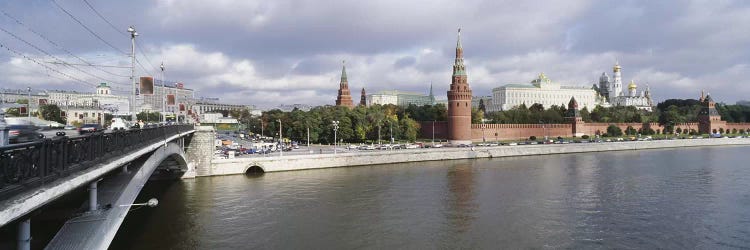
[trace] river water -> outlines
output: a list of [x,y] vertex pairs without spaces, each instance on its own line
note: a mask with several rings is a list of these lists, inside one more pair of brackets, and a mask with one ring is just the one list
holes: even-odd
[[160,206],[131,211],[113,242],[112,249],[413,249],[476,248],[480,249],[535,248],[701,249],[750,248],[750,147],[740,146],[614,152],[411,163],[274,173],[254,177],[237,175],[147,184],[138,201],[154,197],[159,198]]

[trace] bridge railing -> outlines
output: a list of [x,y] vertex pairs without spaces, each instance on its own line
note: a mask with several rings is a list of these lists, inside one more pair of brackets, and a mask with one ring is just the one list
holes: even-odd
[[16,144],[0,147],[0,200],[8,197],[59,179],[89,168],[97,164],[109,161],[129,152],[137,150],[142,147],[181,133],[193,130],[193,125],[172,125],[152,128],[137,129],[105,133],[99,132],[77,137],[68,137],[64,136],[46,139],[34,142]]

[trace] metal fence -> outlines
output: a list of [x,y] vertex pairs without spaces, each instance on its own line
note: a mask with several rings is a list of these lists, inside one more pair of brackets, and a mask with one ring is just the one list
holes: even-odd
[[119,131],[108,133],[99,132],[77,137],[69,137],[63,136],[26,143],[16,144],[0,147],[0,198],[5,198],[86,169],[96,165],[116,158],[128,153],[142,148],[147,145],[166,139],[174,135],[189,131],[194,129],[192,125],[172,125],[160,127]]

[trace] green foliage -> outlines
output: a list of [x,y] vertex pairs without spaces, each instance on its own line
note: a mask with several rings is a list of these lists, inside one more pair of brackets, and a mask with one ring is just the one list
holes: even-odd
[[46,105],[41,105],[39,108],[41,114],[41,118],[45,120],[58,122],[59,123],[65,123],[65,121],[61,116],[61,112],[60,108],[56,105],[52,104],[44,104]]
[[237,116],[239,121],[250,131],[257,134],[262,132],[266,136],[278,136],[280,120],[283,137],[294,141],[306,142],[308,129],[310,134],[310,142],[315,143],[334,143],[334,130],[333,121],[338,121],[338,127],[335,133],[336,139],[349,143],[359,143],[378,140],[389,141],[391,136],[396,140],[402,140],[415,141],[419,134],[420,126],[417,120],[410,117],[414,114],[430,121],[435,120],[444,122],[446,113],[444,105],[427,105],[419,107],[414,105],[404,108],[393,105],[374,105],[369,107],[359,106],[352,109],[335,106],[322,106],[313,108],[309,111],[303,111],[296,109],[289,112],[284,112],[278,109],[266,111],[259,117],[252,116],[241,111],[230,112],[231,117]]
[[588,139],[591,137],[589,135],[584,135],[580,138],[587,140],[585,139]]
[[28,99],[19,99],[15,102],[18,104],[27,104],[29,103]]
[[18,108],[10,108],[6,111],[5,115],[9,117],[20,117],[20,109]]
[[537,137],[535,136],[531,136],[530,135],[529,140],[534,141],[538,140],[537,139]]
[[471,115],[471,123],[473,124],[477,124],[482,123],[482,121],[484,118],[484,112],[476,108],[473,108],[472,106]]
[[623,133],[621,129],[617,126],[613,124],[612,124],[607,127],[607,134],[610,136],[621,136]]
[[730,122],[734,122],[738,123],[743,122],[750,122],[750,107],[743,105],[728,105],[721,103],[717,103],[715,107],[721,116],[724,121]]
[[493,112],[487,114],[487,118],[493,123],[506,124],[533,124],[544,123],[548,124],[555,123],[564,123],[564,116],[567,110],[562,106],[553,105],[549,109],[545,110],[541,104],[534,104],[528,109],[524,104],[505,111]]
[[633,126],[628,126],[625,131],[625,134],[630,135],[635,135],[637,134],[637,130],[632,127]]
[[137,120],[140,120],[146,122],[160,122],[161,120],[161,114],[158,112],[150,112],[142,111],[136,115]]

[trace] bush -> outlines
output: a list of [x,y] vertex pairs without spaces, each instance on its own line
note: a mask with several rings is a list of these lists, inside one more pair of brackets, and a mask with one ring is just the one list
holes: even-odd
[[580,138],[584,139],[588,139],[591,138],[587,135],[584,135]]
[[732,129],[732,134],[737,134],[738,132],[739,131],[735,128]]
[[621,129],[617,126],[613,124],[612,124],[608,126],[607,130],[607,134],[608,134],[611,136],[621,136],[623,133]]
[[680,128],[678,127],[675,131],[677,132],[675,133],[681,134],[683,132],[682,128]]
[[530,135],[529,140],[534,141],[538,140],[537,139],[536,136],[531,136]]
[[724,132],[724,128],[719,128],[719,133],[724,134],[725,130]]
[[745,132],[745,130],[744,129],[740,129],[739,132],[740,134],[744,134]]
[[717,134],[715,133],[719,132],[715,129],[713,129],[712,132],[713,134]]

